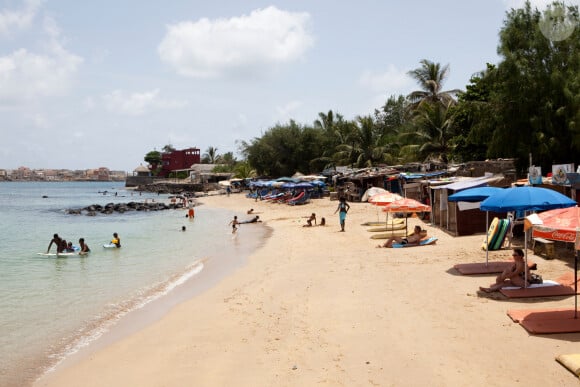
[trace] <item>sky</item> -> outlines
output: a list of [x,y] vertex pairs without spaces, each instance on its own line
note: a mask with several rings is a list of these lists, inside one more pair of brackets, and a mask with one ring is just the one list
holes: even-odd
[[[22,166],[34,169],[87,169],[103,167],[130,172],[144,162],[145,154],[169,144],[178,150],[196,146],[203,153],[211,146],[220,154],[232,152],[239,158],[240,141],[250,142],[277,124],[287,124],[291,119],[302,125],[311,125],[321,112],[333,111],[349,120],[368,115],[381,108],[390,96],[408,93],[419,88],[407,73],[419,66],[422,58],[449,66],[450,72],[443,89],[464,89],[472,75],[486,68],[486,63],[498,63],[498,34],[510,9],[521,7],[525,0],[413,0],[345,0],[200,1],[102,0],[89,2],[74,0],[0,0],[0,169],[15,169]],[[532,0],[531,4],[542,10],[551,0]],[[565,3],[578,5],[580,0],[569,0]]]

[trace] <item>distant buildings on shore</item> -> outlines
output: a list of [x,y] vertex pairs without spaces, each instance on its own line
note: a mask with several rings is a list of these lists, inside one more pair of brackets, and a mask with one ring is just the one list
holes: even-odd
[[127,174],[125,171],[111,171],[105,167],[83,170],[53,169],[32,169],[23,166],[12,170],[4,169],[0,169],[0,181],[125,181]]

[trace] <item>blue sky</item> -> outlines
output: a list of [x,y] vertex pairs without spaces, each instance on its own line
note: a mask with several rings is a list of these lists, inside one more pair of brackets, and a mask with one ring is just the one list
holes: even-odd
[[[248,141],[275,125],[293,119],[301,124],[311,124],[321,112],[333,111],[349,119],[368,114],[381,107],[390,95],[406,94],[418,88],[406,73],[425,59],[451,66],[445,89],[464,88],[473,74],[485,68],[486,62],[497,63],[498,33],[510,8],[523,6],[524,0],[404,1],[361,0],[354,2],[331,0],[217,1],[108,1],[48,0],[0,1],[0,168],[14,169],[18,167],[84,169],[105,166],[115,170],[131,171],[143,161],[144,154],[169,144],[179,149],[194,146],[204,151],[211,145],[221,153],[238,151],[238,140]],[[542,10],[549,0],[533,0],[532,4]],[[580,0],[568,0],[567,4],[578,4]]]

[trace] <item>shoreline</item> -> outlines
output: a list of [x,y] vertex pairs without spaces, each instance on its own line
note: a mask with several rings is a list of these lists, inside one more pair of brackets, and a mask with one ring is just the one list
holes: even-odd
[[[210,249],[200,256],[199,253],[204,249],[199,244],[193,249],[185,249],[191,257],[199,257],[182,270],[174,273],[166,281],[152,284],[140,297],[125,300],[114,314],[106,313],[101,317],[87,321],[87,327],[82,327],[71,341],[55,349],[55,352],[48,357],[51,361],[38,362],[32,369],[45,369],[41,372],[36,372],[36,380],[41,380],[44,376],[75,364],[88,356],[92,353],[140,330],[160,319],[176,305],[200,294],[226,278],[245,264],[253,250],[257,249],[272,232],[266,227],[253,227],[251,232],[259,238],[249,238],[221,249]],[[216,214],[216,210],[226,215],[223,222],[224,232],[226,228],[226,219],[231,219],[231,211],[215,207],[205,211],[198,207],[198,226],[208,226],[208,222],[202,219],[209,214]],[[17,385],[31,385],[35,383],[34,374],[32,379],[21,380]],[[170,245],[167,251],[167,259],[173,255]],[[196,233],[195,227],[189,227],[189,233]],[[179,216],[175,221],[178,225],[183,222]],[[203,269],[199,271],[199,263],[203,264]],[[234,255],[236,259],[225,259]],[[216,230],[219,235],[222,229]],[[230,237],[226,236],[228,242]]]
[[[479,249],[483,235],[454,238],[434,226],[409,217],[409,228],[418,223],[439,239],[436,245],[404,249],[378,249],[361,222],[385,219],[377,208],[365,203],[351,203],[344,233],[339,232],[338,215],[332,215],[338,203],[324,198],[300,207],[253,201],[241,195],[197,198],[204,205],[231,210],[243,220],[251,207],[273,231],[242,267],[206,291],[175,306],[160,319],[37,381],[34,386],[76,386],[81,379],[86,386],[230,385],[247,386],[296,385],[422,385],[427,384],[448,385],[500,386],[512,383],[578,385],[578,379],[553,359],[559,354],[577,352],[576,343],[580,334],[532,336],[506,316],[506,309],[573,306],[573,298],[510,300],[497,295],[483,296],[477,292],[478,287],[493,282],[493,276],[459,276],[452,268],[455,263],[485,261],[485,252]],[[544,278],[550,279],[570,270],[569,263],[559,259],[548,261],[529,252]],[[312,211],[326,218],[326,227],[302,227]],[[490,251],[490,260],[507,259],[510,250]],[[252,225],[242,225],[237,238],[244,238],[244,228]]]

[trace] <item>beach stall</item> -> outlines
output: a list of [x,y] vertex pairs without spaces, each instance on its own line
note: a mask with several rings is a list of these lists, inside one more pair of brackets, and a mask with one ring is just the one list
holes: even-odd
[[[486,186],[496,186],[502,183],[503,175],[492,175],[473,178],[465,178],[452,183],[430,187],[432,204],[432,223],[435,224],[456,236],[473,235],[473,234],[485,232],[486,228],[486,213],[479,209],[480,202],[449,202],[448,197],[455,193],[471,188]],[[490,211],[489,217],[505,217],[505,214],[498,214]]]

